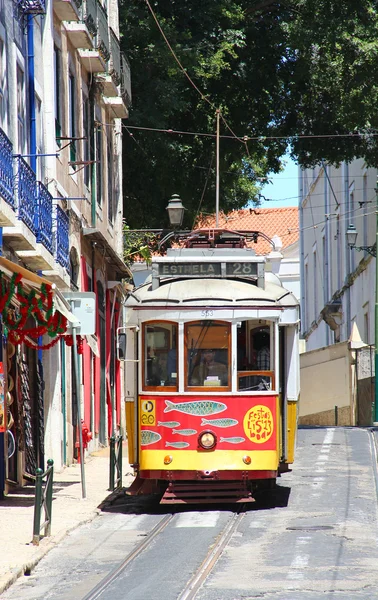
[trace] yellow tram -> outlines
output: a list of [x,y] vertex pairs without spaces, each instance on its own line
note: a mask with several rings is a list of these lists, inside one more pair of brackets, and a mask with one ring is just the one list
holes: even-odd
[[252,500],[254,489],[268,487],[293,464],[299,391],[299,352],[298,348],[299,308],[297,298],[280,284],[278,277],[265,270],[265,258],[257,256],[240,233],[221,230],[198,230],[191,233],[183,247],[168,250],[167,255],[153,257],[150,276],[129,295],[126,304],[127,319],[126,382],[126,417],[129,455],[136,477],[129,491],[132,495],[162,491],[162,502],[223,502]]

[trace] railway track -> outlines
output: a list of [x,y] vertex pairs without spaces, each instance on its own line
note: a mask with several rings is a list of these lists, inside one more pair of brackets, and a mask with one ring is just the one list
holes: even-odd
[[[193,600],[196,596],[197,592],[206,580],[224,550],[238,527],[245,514],[245,505],[241,504],[234,513],[218,536],[215,542],[194,574],[190,578],[182,591],[178,597],[178,600]],[[127,556],[123,559],[121,563],[97,584],[82,600],[100,600],[111,585],[117,585],[117,581],[141,554],[149,549],[156,538],[170,525],[177,515],[177,513],[170,513],[163,518]]]

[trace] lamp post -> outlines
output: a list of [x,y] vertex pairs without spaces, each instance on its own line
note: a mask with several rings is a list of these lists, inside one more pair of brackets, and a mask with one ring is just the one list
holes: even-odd
[[[375,286],[375,335],[374,339],[375,351],[375,361],[374,359],[375,371],[374,399],[373,422],[373,426],[378,426],[378,261],[376,258]],[[349,225],[346,234],[347,242],[350,248],[359,251],[366,251],[373,256],[376,257],[376,255],[378,244],[378,180],[375,188],[376,196],[376,241],[374,245],[370,246],[364,246],[358,247],[355,245],[357,240],[357,232],[354,225]]]
[[167,205],[166,210],[167,210],[171,226],[175,228],[176,227],[180,227],[182,224],[185,209],[180,198],[178,194],[173,194]]

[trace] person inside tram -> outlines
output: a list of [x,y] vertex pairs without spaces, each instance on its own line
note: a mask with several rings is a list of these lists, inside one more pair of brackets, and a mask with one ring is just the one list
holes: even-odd
[[200,363],[194,367],[193,373],[191,378],[190,385],[194,385],[201,386],[205,385],[224,386],[228,385],[228,369],[225,364],[215,360],[215,349],[205,349],[202,350]]
[[257,351],[256,362],[256,367],[258,370],[265,371],[270,370],[270,350],[269,343],[270,341],[268,333],[264,332],[255,337],[255,347]]

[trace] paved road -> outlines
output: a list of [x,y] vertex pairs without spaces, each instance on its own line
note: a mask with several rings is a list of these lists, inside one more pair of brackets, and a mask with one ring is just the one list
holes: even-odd
[[[296,461],[292,473],[282,476],[276,496],[269,502],[259,499],[245,514],[225,550],[196,596],[197,600],[250,600],[258,598],[265,600],[370,600],[378,596],[378,531],[376,477],[376,460],[372,433],[367,430],[348,428],[317,428],[299,430]],[[0,597],[5,600],[67,600],[80,600],[144,538],[170,509],[133,499],[123,499],[111,512],[102,514],[92,523],[75,531],[43,560],[31,575],[20,580]],[[213,507],[209,510],[197,511],[189,507],[177,511],[164,531],[126,568],[118,583],[114,582],[100,595],[100,600],[177,600],[181,592],[233,516],[231,508]]]

